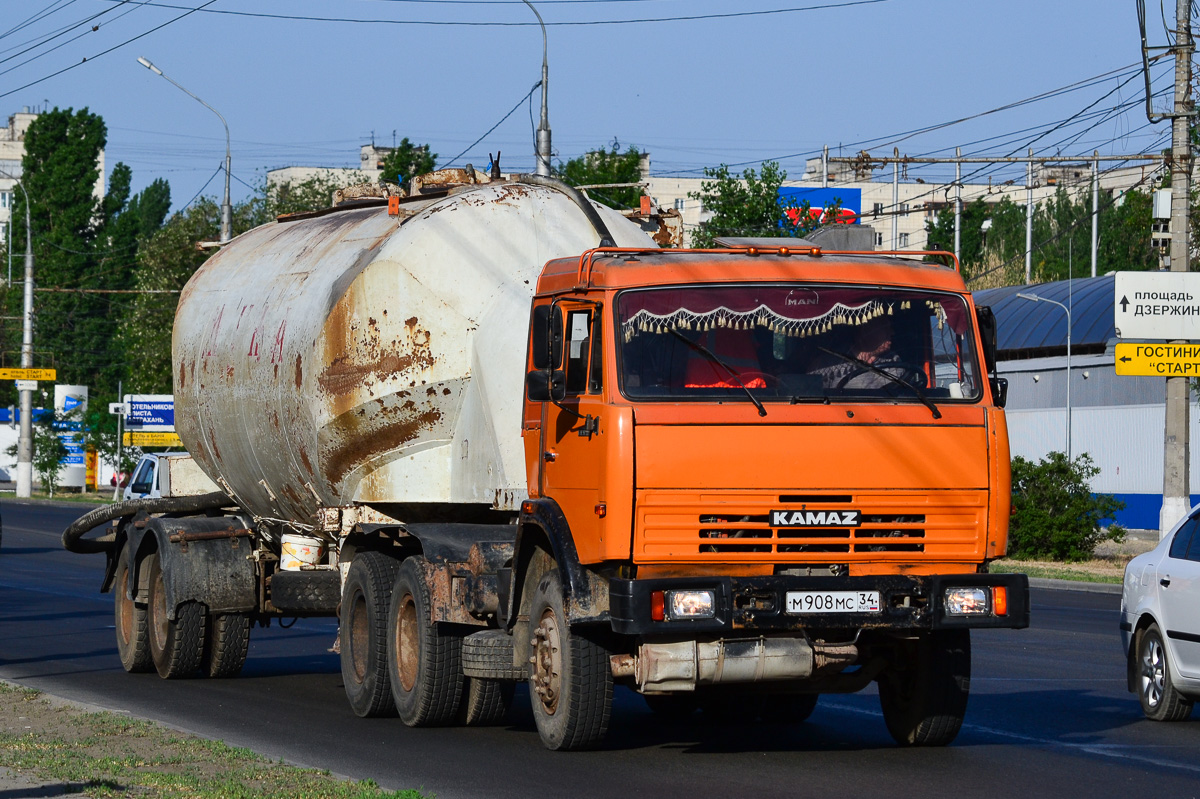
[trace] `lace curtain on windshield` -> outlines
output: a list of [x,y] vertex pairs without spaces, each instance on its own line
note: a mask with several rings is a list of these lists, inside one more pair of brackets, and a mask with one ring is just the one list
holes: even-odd
[[972,344],[974,338],[967,306],[961,297],[952,294],[888,289],[795,284],[762,286],[677,287],[623,292],[617,301],[617,336],[620,349],[622,392],[633,398],[724,398],[749,389],[764,401],[775,398],[797,401],[845,397],[916,401],[918,392],[938,401],[978,401],[980,394],[979,372]]

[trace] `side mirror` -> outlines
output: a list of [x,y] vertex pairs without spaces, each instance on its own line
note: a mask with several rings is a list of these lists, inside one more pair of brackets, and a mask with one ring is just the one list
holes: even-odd
[[542,305],[534,308],[532,315],[532,359],[535,370],[559,369],[562,364],[563,340],[563,318],[561,309],[556,305]]
[[997,345],[997,322],[991,308],[987,306],[976,306],[976,316],[984,351],[983,355],[987,371],[992,374],[996,371]]
[[548,401],[559,402],[566,397],[566,375],[563,370],[535,369],[527,374],[526,383],[529,400],[535,402],[544,402]]
[[1007,394],[1009,382],[1007,378],[995,377],[989,380],[996,407],[1003,408],[1006,406],[1007,398]]

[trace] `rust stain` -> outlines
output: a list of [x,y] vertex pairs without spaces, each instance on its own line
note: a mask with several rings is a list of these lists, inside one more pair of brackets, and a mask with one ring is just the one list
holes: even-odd
[[443,388],[442,395],[446,396],[450,395],[452,393],[451,389],[447,388]]
[[405,324],[407,327],[414,328],[418,322],[418,318],[414,316],[409,318],[410,319],[405,320]]
[[334,395],[349,393],[364,383],[368,378],[375,377],[382,379],[393,377],[415,370],[419,371],[430,368],[436,360],[429,347],[429,335],[426,331],[422,340],[418,329],[414,334],[411,351],[406,354],[384,354],[371,361],[355,363],[346,355],[334,359],[319,375],[318,382],[322,389]]
[[306,450],[304,447],[299,447],[299,456],[307,472],[311,476],[315,476],[315,472]]
[[275,364],[273,368],[274,372],[274,378],[277,382],[278,380],[279,372],[279,368],[278,364]]
[[226,368],[226,372],[225,376],[229,379],[232,379],[234,375],[234,367],[231,365]]
[[178,375],[179,373],[179,385],[182,390],[186,385],[186,379],[187,375],[186,371],[185,362],[181,360]]
[[296,358],[295,369],[295,387],[299,390],[302,386],[302,357],[299,353]]
[[360,465],[378,456],[399,448],[405,444],[418,438],[423,432],[437,424],[442,418],[441,409],[431,408],[404,421],[392,423],[373,431],[371,436],[358,435],[356,414],[343,415],[330,424],[335,440],[341,443],[330,452],[327,462],[327,473],[334,483],[340,482],[346,475]]

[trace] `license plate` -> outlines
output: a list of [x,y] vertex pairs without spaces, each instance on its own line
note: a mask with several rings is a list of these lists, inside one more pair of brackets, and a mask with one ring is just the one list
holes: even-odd
[[880,596],[878,591],[791,591],[786,593],[786,612],[790,614],[831,613],[880,613]]

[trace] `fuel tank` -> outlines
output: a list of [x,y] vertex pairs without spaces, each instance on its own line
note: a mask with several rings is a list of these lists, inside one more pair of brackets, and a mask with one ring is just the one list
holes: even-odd
[[[440,503],[511,510],[527,495],[520,424],[530,300],[543,264],[553,258],[574,255],[599,245],[602,234],[568,192],[517,180],[456,187],[439,196],[406,198],[390,214],[387,206],[357,207],[261,226],[235,238],[196,272],[181,295],[172,333],[177,432],[204,471],[257,517],[312,523],[318,507],[365,503]],[[656,247],[638,225],[612,210],[592,204],[618,247]]]

